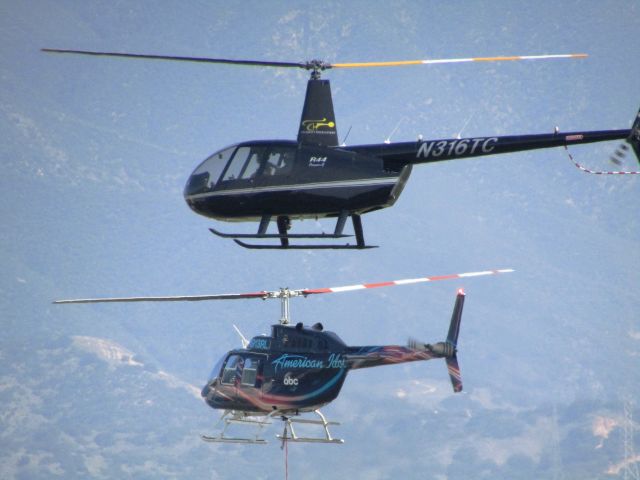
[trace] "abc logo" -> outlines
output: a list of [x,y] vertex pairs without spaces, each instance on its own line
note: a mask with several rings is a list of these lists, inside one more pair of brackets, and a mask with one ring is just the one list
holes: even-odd
[[286,374],[283,380],[283,384],[286,386],[298,386],[299,382],[297,378],[292,378],[291,379],[290,374]]

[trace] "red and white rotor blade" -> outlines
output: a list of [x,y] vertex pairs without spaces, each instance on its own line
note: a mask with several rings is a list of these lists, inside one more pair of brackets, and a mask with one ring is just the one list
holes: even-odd
[[374,283],[360,284],[345,286],[314,289],[306,289],[299,291],[303,295],[307,295],[327,293],[334,293],[345,292],[368,289],[393,286],[405,285],[453,279],[459,279],[515,272],[513,269],[500,269],[498,270],[492,270],[444,275],[406,279]]
[[52,302],[56,304],[106,303],[139,302],[169,302],[192,301],[223,300],[280,298],[300,295],[304,296],[325,293],[335,293],[392,286],[403,285],[453,279],[459,279],[513,272],[513,269],[502,269],[473,272],[406,279],[383,282],[362,284],[326,288],[293,290],[283,289],[279,291],[263,291],[247,293],[218,294],[206,295],[168,296],[123,297],[71,299],[59,300]]

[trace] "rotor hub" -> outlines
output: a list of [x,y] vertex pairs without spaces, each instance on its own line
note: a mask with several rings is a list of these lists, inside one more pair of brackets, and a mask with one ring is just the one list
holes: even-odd
[[331,64],[318,59],[314,59],[302,64],[306,70],[311,70],[311,78],[315,80],[320,79],[321,71],[331,68]]

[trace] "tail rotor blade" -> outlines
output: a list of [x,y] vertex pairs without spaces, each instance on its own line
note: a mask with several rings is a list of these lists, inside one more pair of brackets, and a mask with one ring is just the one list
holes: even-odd
[[457,356],[455,353],[453,356],[445,358],[446,363],[452,386],[455,393],[461,392],[463,388],[460,368],[458,362]]
[[450,326],[447,337],[447,342],[456,347],[457,343],[460,328],[461,320],[465,297],[465,292],[460,288],[457,295],[455,304],[450,323]]

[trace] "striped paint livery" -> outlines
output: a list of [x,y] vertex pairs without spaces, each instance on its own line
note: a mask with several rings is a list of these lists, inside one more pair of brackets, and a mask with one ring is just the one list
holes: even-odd
[[383,282],[375,283],[359,284],[347,286],[313,289],[307,289],[299,291],[302,295],[306,295],[326,293],[335,293],[392,286],[406,285],[411,284],[430,282],[442,280],[457,279],[499,274],[504,273],[509,273],[515,271],[512,269],[501,269],[497,270],[492,270],[454,274],[406,279]]

